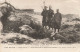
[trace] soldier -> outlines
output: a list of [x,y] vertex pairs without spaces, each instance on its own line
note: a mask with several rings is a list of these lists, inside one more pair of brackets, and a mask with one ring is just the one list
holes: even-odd
[[55,12],[57,12],[54,16],[54,21],[55,19],[54,23],[54,27],[55,31],[54,31],[55,33],[57,28],[58,29],[58,33],[61,26],[62,17],[60,11],[59,13],[59,9],[57,9],[57,11]]
[[42,23],[43,27],[45,27],[46,29],[47,23],[47,19],[48,13],[47,6],[44,6],[44,8],[41,14],[43,16]]
[[52,20],[54,13],[54,12],[51,8],[51,6],[49,6],[48,15],[48,19],[47,23],[49,27],[49,30],[52,25]]

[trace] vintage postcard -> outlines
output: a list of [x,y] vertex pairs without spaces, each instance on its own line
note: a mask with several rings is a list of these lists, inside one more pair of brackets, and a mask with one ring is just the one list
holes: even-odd
[[[24,50],[22,51],[25,52],[38,52],[38,50],[42,50],[42,52],[54,52],[52,51],[59,52],[80,52],[80,23],[80,0],[0,0],[0,52],[15,52],[13,51],[22,52],[17,50]],[[36,51],[31,51],[34,49]],[[59,51],[60,50],[62,51]]]

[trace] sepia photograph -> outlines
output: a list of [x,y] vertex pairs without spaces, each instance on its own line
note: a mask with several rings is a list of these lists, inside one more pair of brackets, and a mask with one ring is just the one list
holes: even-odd
[[63,44],[80,44],[80,0],[0,0],[0,44],[12,44],[23,45],[21,44],[30,45],[48,45]]

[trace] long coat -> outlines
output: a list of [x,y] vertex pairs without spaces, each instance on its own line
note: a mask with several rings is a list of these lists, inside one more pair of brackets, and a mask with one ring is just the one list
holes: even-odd
[[47,10],[43,10],[41,14],[43,16],[42,21],[42,25],[45,26],[47,25],[47,23],[48,11]]
[[61,25],[62,18],[61,13],[56,13],[54,16],[54,28],[56,29],[60,29]]
[[47,23],[50,28],[52,25],[52,19],[54,14],[53,10],[48,10],[48,18]]

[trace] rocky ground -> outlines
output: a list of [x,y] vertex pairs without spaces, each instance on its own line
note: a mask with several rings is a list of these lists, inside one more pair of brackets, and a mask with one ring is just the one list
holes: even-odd
[[[66,17],[66,18],[63,17],[61,29],[59,33],[54,34],[53,31],[53,30],[44,29],[41,24],[42,19],[41,15],[26,13],[16,13],[16,17],[12,14],[9,18],[9,22],[8,20],[6,27],[5,25],[6,30],[5,28],[5,33],[1,33],[0,38],[0,43],[5,43],[20,44],[55,44],[70,43],[80,43],[80,22],[79,24],[80,21],[78,20],[76,20],[76,18],[71,19],[71,20]],[[54,38],[50,36],[53,35],[54,35]],[[1,27],[3,26],[1,25],[0,25]],[[78,17],[77,19],[79,19]],[[20,28],[21,27],[23,28]]]

